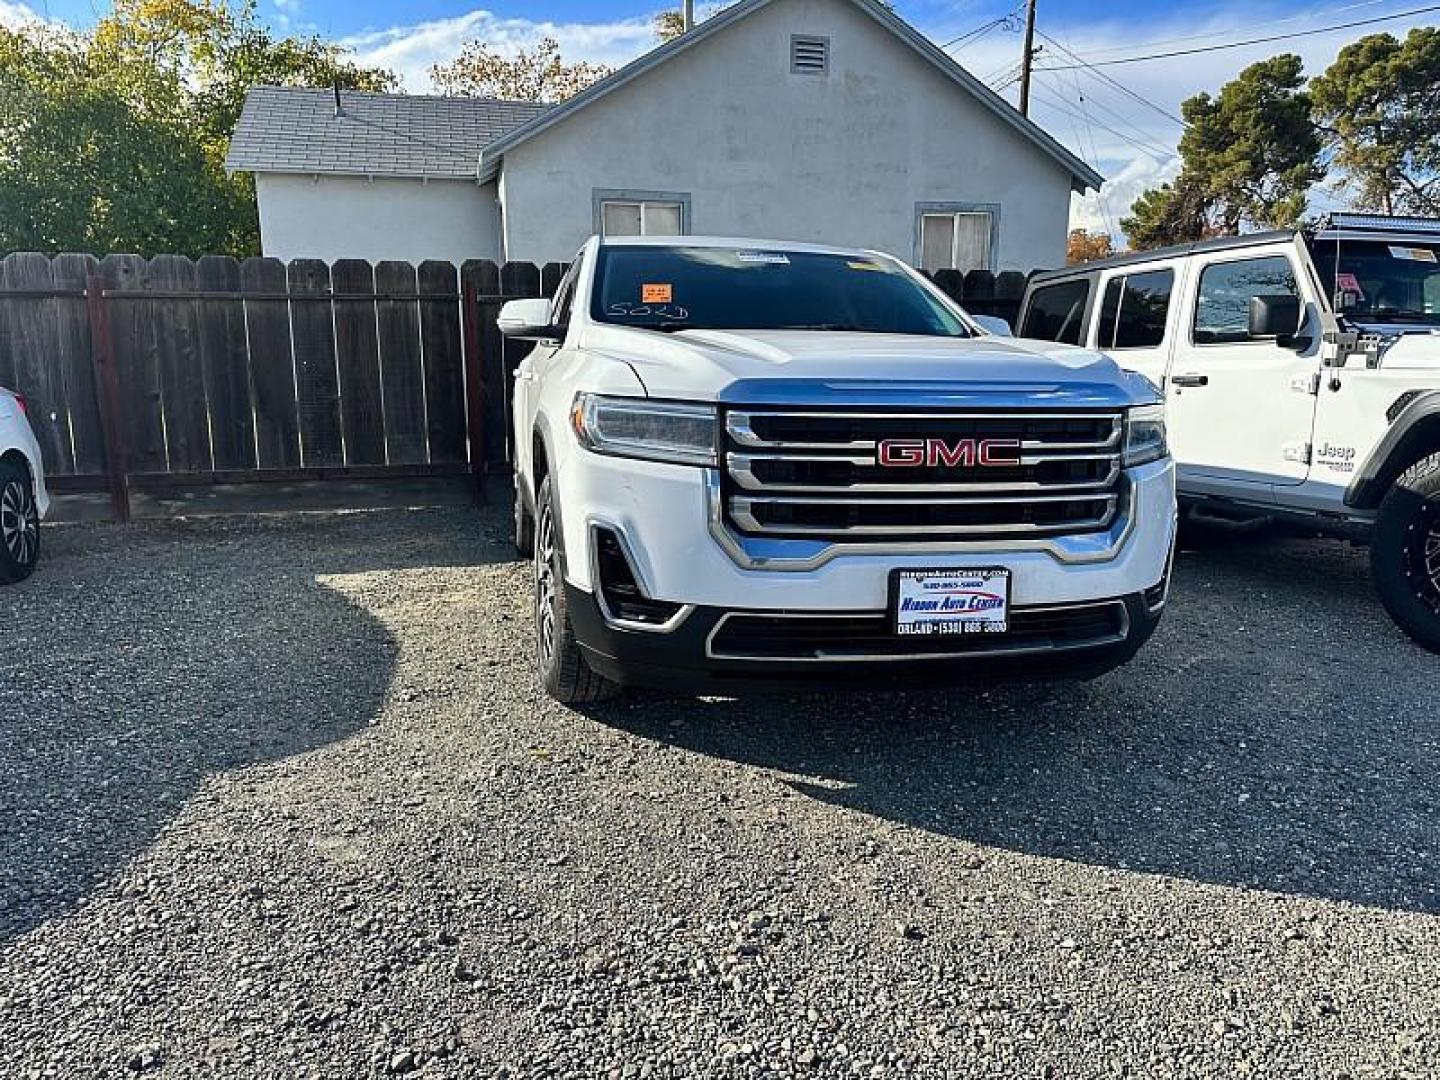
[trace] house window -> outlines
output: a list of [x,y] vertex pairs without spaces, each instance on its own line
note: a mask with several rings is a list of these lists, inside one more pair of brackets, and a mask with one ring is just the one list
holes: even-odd
[[818,37],[791,35],[790,69],[792,74],[819,75],[824,76],[828,71],[828,51],[829,39],[825,37]]
[[928,272],[949,268],[964,271],[979,269],[992,269],[993,247],[997,216],[997,210],[980,207],[922,207],[918,210],[918,261],[921,268]]
[[595,228],[601,235],[609,237],[640,236],[670,236],[683,235],[689,232],[689,195],[680,193],[619,191],[596,191],[595,196]]

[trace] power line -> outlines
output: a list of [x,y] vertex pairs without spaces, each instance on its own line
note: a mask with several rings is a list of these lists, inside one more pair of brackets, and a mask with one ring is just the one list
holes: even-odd
[[1157,60],[1213,52],[1335,32],[1440,11],[1439,4],[1387,15],[1294,32],[1208,46],[1091,62],[1082,60],[1078,65],[1050,66],[1050,70],[1070,70],[1077,66],[1089,69]]
[[1086,54],[1092,58],[1109,54],[1130,52],[1136,49],[1189,42],[1201,39],[1226,36],[1239,32],[1252,31],[1260,27],[1312,21],[1322,16],[1338,14],[1363,8],[1392,3],[1394,0],[1361,0],[1361,2],[1342,5],[1335,7],[1282,18],[1264,20],[1239,27],[1233,26],[1211,31],[1206,31],[1174,37],[1135,42],[1126,45],[1105,47],[1089,50]]
[[1186,128],[1190,126],[1188,122],[1137,93],[1119,82],[1107,73],[1102,71],[1049,35],[1041,31],[1037,31],[1041,37],[1052,44],[1067,56],[1077,61],[1077,65],[1046,65],[1044,69],[1056,71],[1063,70],[1084,69],[1094,77],[1104,82],[1131,99],[1164,117]]
[[[1138,123],[1126,116],[1107,106],[1103,102],[1092,97],[1087,99],[1078,82],[1078,71],[1070,73],[1075,82],[1075,94],[1082,104],[1082,108],[1095,109],[1108,116],[1115,122],[1128,127],[1134,136],[1144,143],[1144,148],[1161,157],[1169,157],[1174,155],[1174,151],[1160,148],[1159,140],[1151,141],[1153,136]],[[1063,94],[1067,92],[1057,85],[1055,92]],[[1045,68],[1037,68],[1037,71],[1049,71]],[[1063,74],[1056,77],[1063,80]]]
[[[1134,148],[1152,156],[1162,158],[1169,158],[1174,156],[1173,152],[1162,150],[1112,127],[1097,119],[1093,119],[1081,112],[1077,112],[1069,108],[1067,104],[1052,91],[1036,86],[1036,93],[1052,108],[1073,119],[1077,119],[1106,131]],[[1095,148],[1092,133],[1091,138],[1091,156],[1098,160],[1098,152]]]
[[939,46],[943,51],[963,42],[970,43],[971,39],[977,39],[997,27],[1005,24],[1015,16],[1021,8],[1019,4],[1008,12],[946,42]]

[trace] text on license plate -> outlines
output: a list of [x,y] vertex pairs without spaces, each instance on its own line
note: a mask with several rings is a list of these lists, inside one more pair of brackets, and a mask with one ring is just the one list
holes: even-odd
[[892,606],[895,632],[902,636],[1007,632],[1010,588],[1010,571],[1002,567],[974,570],[895,570],[892,585]]

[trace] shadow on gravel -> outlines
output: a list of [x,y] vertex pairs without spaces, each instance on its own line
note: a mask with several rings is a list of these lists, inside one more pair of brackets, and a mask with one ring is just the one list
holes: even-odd
[[459,528],[426,528],[426,515],[411,515],[414,527],[377,531],[369,516],[214,520],[119,528],[50,530],[43,571],[24,585],[5,591],[4,653],[0,655],[0,941],[8,940],[78,904],[95,885],[144,849],[185,804],[209,774],[285,758],[337,741],[366,726],[381,707],[395,662],[396,642],[378,619],[317,580],[318,575],[484,561],[484,544],[462,540]]
[[712,701],[634,698],[591,710],[593,719],[695,752],[780,771],[796,790],[814,799],[995,848],[1213,883],[1408,910],[1440,912],[1440,660],[1403,640],[1372,595],[1362,556],[1341,546],[1288,541],[1183,555],[1170,611],[1151,645],[1127,668],[1089,684],[1019,684],[981,690]]

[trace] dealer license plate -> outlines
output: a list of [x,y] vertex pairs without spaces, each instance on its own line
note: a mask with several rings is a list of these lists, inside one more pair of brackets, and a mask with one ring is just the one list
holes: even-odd
[[1008,632],[1010,570],[1002,568],[958,570],[930,569],[921,570],[899,569],[891,572],[890,592],[892,623],[895,634],[902,636],[920,636],[983,633],[998,634]]

